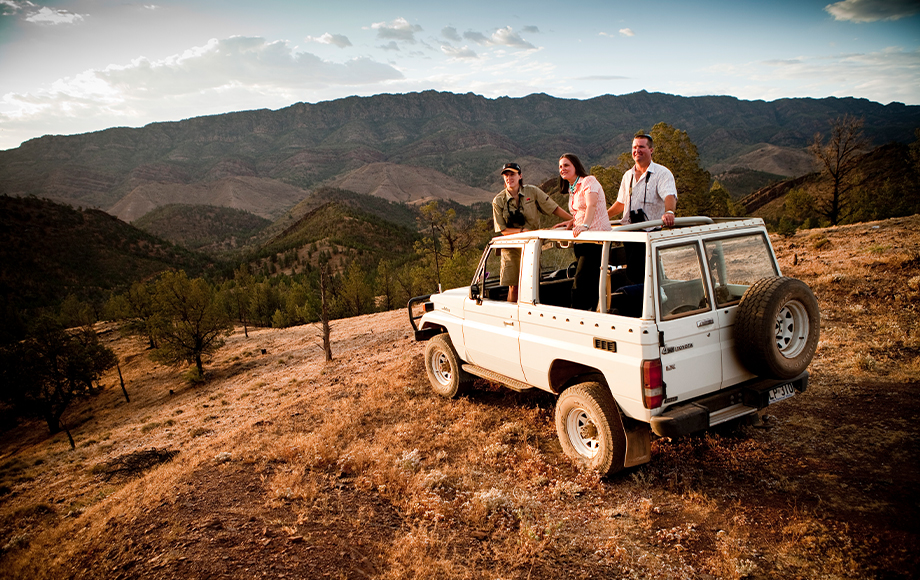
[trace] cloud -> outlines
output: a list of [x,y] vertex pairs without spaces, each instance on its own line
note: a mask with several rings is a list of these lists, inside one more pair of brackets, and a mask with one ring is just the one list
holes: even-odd
[[629,28],[623,28],[619,30],[619,33],[624,36],[631,37],[635,36],[635,34],[633,30]]
[[912,16],[920,12],[920,4],[915,0],[844,0],[826,6],[823,8],[837,20],[844,21],[850,21],[859,23],[872,22],[880,20],[895,20]]
[[111,126],[121,117],[136,125],[139,120],[159,120],[174,118],[177,110],[195,115],[287,104],[335,87],[367,87],[402,79],[404,74],[391,66],[362,57],[339,63],[327,61],[309,53],[297,53],[284,41],[268,42],[260,37],[232,37],[224,40],[211,40],[207,44],[161,60],[136,59],[127,65],[111,65],[103,69],[88,70],[74,76],[60,79],[44,89],[29,93],[7,93],[0,101],[0,131],[8,132],[11,124],[30,122],[38,126],[52,119],[60,121],[57,127],[71,126],[63,122],[69,119],[92,120]]
[[327,32],[322,35],[323,36],[317,37],[307,36],[305,40],[309,42],[315,42],[323,44],[329,44],[344,48],[345,48],[353,45],[346,36],[337,34],[331,34]]
[[452,58],[465,59],[476,59],[478,56],[475,51],[465,46],[461,48],[454,47],[449,45],[442,45],[441,48],[442,53]]
[[529,26],[524,26],[522,29],[523,32],[533,34],[539,34],[540,32],[537,26],[531,25],[527,25]]
[[582,81],[599,81],[622,80],[627,80],[632,77],[621,76],[617,75],[592,75],[590,76],[586,76],[575,78],[575,80]]
[[481,45],[488,45],[490,39],[480,32],[468,31],[463,33],[463,37],[468,40],[475,42]]
[[401,51],[398,45],[395,41],[391,41],[385,45],[380,45],[376,48],[387,51]]
[[40,6],[28,0],[0,0],[0,15],[8,16],[22,12],[25,15],[23,19],[28,22],[41,25],[75,24],[84,20],[86,16],[65,10],[56,9]]
[[441,32],[442,36],[446,39],[452,41],[458,42],[462,40],[456,28],[452,27],[444,27]]
[[0,15],[11,15],[21,11],[25,5],[32,4],[27,2],[18,2],[14,0],[0,0]]
[[530,50],[537,47],[525,40],[519,35],[513,31],[512,27],[508,26],[497,30],[489,37],[479,32],[473,31],[468,31],[463,34],[464,38],[484,46],[506,46]]
[[412,43],[416,43],[415,33],[422,31],[422,27],[418,25],[413,25],[403,18],[400,17],[389,23],[381,22],[372,24],[371,28],[377,30],[377,37],[380,39],[388,39],[392,40]]
[[10,14],[19,12],[23,12],[25,15],[23,19],[27,22],[42,25],[74,24],[83,21],[86,16],[65,10],[49,8],[44,6],[39,6],[27,0],[23,1],[11,0],[4,0],[2,4],[4,8],[4,13]]
[[[743,98],[765,99],[787,97],[810,97],[821,98],[829,96],[843,97],[857,95],[882,103],[896,102],[915,103],[920,101],[920,49],[907,51],[899,47],[890,47],[881,51],[870,53],[853,53],[818,56],[803,56],[787,59],[777,59],[733,65],[721,63],[702,69],[709,77],[708,86],[692,90],[701,94],[730,94]],[[735,86],[719,82],[716,77],[728,77],[743,84]],[[688,87],[678,87],[682,94],[688,94]]]

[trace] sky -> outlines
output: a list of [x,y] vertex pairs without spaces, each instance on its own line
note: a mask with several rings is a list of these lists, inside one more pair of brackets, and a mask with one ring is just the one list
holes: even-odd
[[456,2],[400,0],[151,0],[147,3],[127,0],[0,0],[0,150],[18,147],[23,141],[47,134],[72,134],[251,109],[279,109],[298,102],[316,103],[345,97],[433,90],[477,94],[492,98],[543,93],[562,98],[586,99],[606,94],[621,95],[644,90],[684,96],[727,95],[750,101],[798,97],[858,97],[885,104],[896,102],[920,106],[920,0],[648,0],[585,0],[578,2],[460,0]]

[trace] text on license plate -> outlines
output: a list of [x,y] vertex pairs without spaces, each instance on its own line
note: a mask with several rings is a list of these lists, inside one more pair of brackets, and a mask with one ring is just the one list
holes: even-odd
[[779,401],[789,398],[796,393],[792,384],[787,383],[774,388],[769,391],[769,399],[768,404],[772,404]]

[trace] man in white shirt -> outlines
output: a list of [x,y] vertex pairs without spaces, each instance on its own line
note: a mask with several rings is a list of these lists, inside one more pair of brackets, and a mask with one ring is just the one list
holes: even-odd
[[677,191],[674,177],[671,171],[665,167],[652,161],[654,149],[652,137],[646,134],[637,134],[632,141],[632,156],[635,161],[635,166],[626,172],[622,178],[616,202],[608,209],[608,215],[611,219],[622,212],[621,224],[626,224],[649,220],[661,219],[665,226],[669,227],[673,226],[677,201]]

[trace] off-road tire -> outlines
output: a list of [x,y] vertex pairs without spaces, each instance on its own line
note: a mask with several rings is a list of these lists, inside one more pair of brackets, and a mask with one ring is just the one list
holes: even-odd
[[462,370],[459,359],[448,334],[443,333],[435,336],[428,341],[425,351],[425,368],[433,391],[439,395],[448,398],[455,398],[461,395],[468,387],[472,380],[472,376]]
[[599,382],[589,381],[571,386],[560,395],[557,401],[555,411],[555,423],[558,437],[564,453],[583,467],[596,470],[603,475],[610,475],[623,469],[626,455],[626,436],[618,408],[608,388]]
[[816,351],[820,334],[820,314],[817,301],[809,286],[800,280],[784,277],[770,277],[759,280],[747,289],[738,306],[734,327],[736,352],[747,369],[760,376],[784,380],[794,378],[806,370]]

